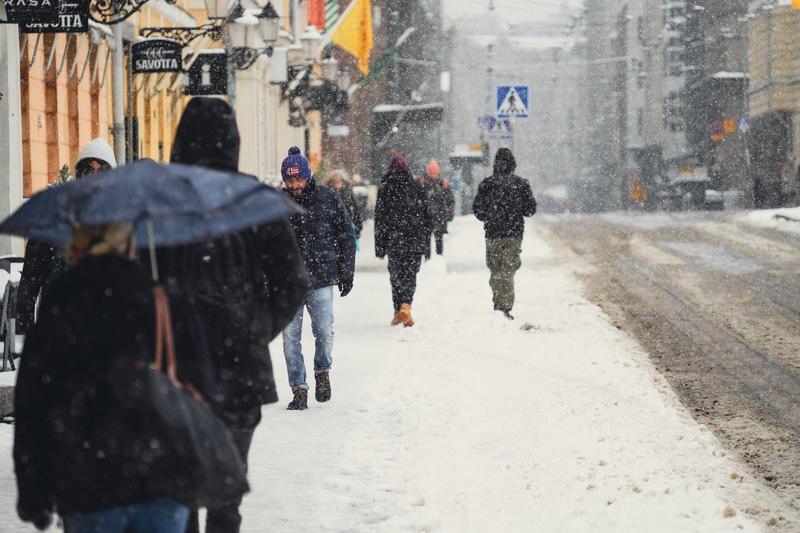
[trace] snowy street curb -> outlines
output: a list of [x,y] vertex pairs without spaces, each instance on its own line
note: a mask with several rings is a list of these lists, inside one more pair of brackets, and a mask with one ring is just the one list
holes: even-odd
[[4,417],[12,413],[13,413],[13,406],[14,386],[0,386],[0,418]]

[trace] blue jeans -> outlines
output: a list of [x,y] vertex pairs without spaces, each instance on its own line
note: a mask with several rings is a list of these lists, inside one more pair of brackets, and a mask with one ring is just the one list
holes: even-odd
[[[312,330],[315,340],[314,370],[316,374],[329,371],[332,365],[332,353],[334,337],[333,296],[333,286],[309,290],[305,298],[305,305],[311,318]],[[284,354],[286,362],[290,386],[294,389],[299,388],[308,389],[304,360],[301,341],[304,307],[301,307],[291,322],[282,333]]]
[[117,507],[96,512],[81,514],[75,514],[63,517],[65,533],[183,533],[186,528],[189,512],[188,508],[172,500],[162,498],[121,507]]

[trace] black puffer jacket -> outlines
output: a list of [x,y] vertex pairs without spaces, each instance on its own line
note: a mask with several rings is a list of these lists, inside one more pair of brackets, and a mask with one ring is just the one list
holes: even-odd
[[305,265],[309,278],[309,289],[315,289],[336,285],[340,282],[353,282],[355,267],[355,234],[351,220],[338,194],[331,188],[316,185],[312,179],[300,198],[294,198],[287,192],[305,211],[294,215],[290,221],[303,256]]
[[[157,252],[159,268],[170,293],[181,295],[195,303],[209,330],[209,338],[217,360],[225,396],[224,410],[239,411],[278,400],[268,345],[288,324],[303,301],[309,285],[301,254],[288,220],[268,224],[200,244],[161,249]],[[222,170],[237,170],[239,154],[239,135],[232,108],[222,100],[211,98],[194,98],[188,104],[177,131],[172,154],[172,162],[201,165]]]
[[528,181],[515,175],[516,163],[510,150],[501,148],[496,155],[494,166],[494,174],[481,182],[473,204],[473,212],[478,219],[484,223],[485,234],[486,238],[519,238],[523,236],[524,230],[524,217],[533,215],[536,211],[536,202]]
[[375,237],[376,255],[381,258],[387,255],[424,255],[427,251],[432,222],[424,192],[407,170],[394,170],[385,175],[382,180],[382,187],[379,191],[375,209]]
[[454,195],[450,187],[449,183],[439,178],[431,178],[427,177],[422,180],[420,184],[425,194],[428,204],[428,208],[432,221],[434,232],[441,234],[447,233],[447,223],[453,219],[454,200]]
[[[151,280],[139,265],[117,255],[87,256],[51,284],[42,299],[39,319],[27,336],[15,391],[16,421],[15,425],[14,456],[18,488],[18,511],[22,520],[33,520],[54,511],[63,515],[92,511],[170,495],[158,489],[163,485],[159,472],[147,472],[147,465],[142,453],[151,443],[142,442],[142,435],[153,436],[140,425],[147,423],[126,409],[122,389],[113,385],[118,379],[131,376],[136,362],[152,362],[154,346],[154,309]],[[186,303],[174,298],[170,303],[174,325],[179,378],[192,383],[210,400],[216,396],[212,358],[203,341],[203,327]]]

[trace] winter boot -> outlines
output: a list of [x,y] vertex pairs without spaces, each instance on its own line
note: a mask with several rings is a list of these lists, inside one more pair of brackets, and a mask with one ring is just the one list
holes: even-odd
[[403,317],[401,313],[401,310],[397,310],[390,324],[393,326],[397,325],[403,322]]
[[287,405],[287,410],[307,410],[307,389],[297,388],[293,390],[294,397],[292,401]]
[[328,402],[331,398],[331,388],[329,376],[329,372],[321,372],[315,376],[316,382],[315,397],[317,402]]
[[404,327],[410,327],[414,325],[414,323],[411,312],[411,308],[410,304],[402,304],[399,313],[398,311],[399,320],[403,323]]

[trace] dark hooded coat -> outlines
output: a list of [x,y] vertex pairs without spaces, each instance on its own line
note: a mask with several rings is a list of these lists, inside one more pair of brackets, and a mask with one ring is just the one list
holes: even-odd
[[[208,334],[220,373],[224,395],[224,410],[232,412],[244,411],[265,403],[278,401],[268,345],[289,323],[304,299],[308,283],[302,257],[290,225],[287,219],[225,236],[206,243],[160,249],[157,253],[160,272],[170,293],[184,296],[193,303],[208,326]],[[172,162],[200,165],[219,170],[238,170],[239,135],[232,109],[223,101],[211,98],[195,98],[189,102],[179,125],[172,151]]]
[[42,291],[55,279],[69,268],[69,262],[59,254],[55,247],[41,241],[29,240],[25,249],[24,262],[17,293],[16,306],[17,318],[16,331],[20,334],[26,334],[34,322],[36,301]]
[[498,152],[495,159],[493,175],[483,180],[480,184],[473,205],[473,212],[478,219],[484,223],[485,235],[487,239],[502,238],[522,238],[524,231],[524,217],[535,214],[537,205],[528,181],[514,174],[516,167],[516,162],[510,150],[502,148]]
[[[34,521],[55,511],[63,515],[93,511],[172,495],[164,489],[171,474],[150,469],[144,453],[157,429],[144,427],[151,420],[142,420],[137,411],[124,407],[132,402],[124,393],[137,363],[147,363],[153,361],[155,320],[151,280],[138,264],[116,255],[88,256],[51,283],[42,298],[39,319],[27,336],[15,391],[16,416],[14,454],[18,491],[18,511],[22,519]],[[171,301],[179,379],[193,384],[211,402],[218,397],[212,360],[199,319],[184,302],[174,297]]]
[[432,228],[434,233],[439,234],[447,233],[448,222],[454,218],[454,208],[455,198],[448,182],[439,178],[434,178],[426,177],[422,179],[420,184],[425,195],[433,227]]
[[309,279],[309,289],[316,289],[336,285],[341,282],[352,284],[355,270],[355,234],[351,220],[338,194],[333,189],[317,185],[312,179],[298,199],[286,193],[303,208],[304,212],[293,215],[290,221],[303,256]]
[[424,255],[428,250],[430,233],[432,229],[432,222],[425,194],[407,169],[395,169],[386,174],[382,179],[382,186],[378,194],[375,210],[375,237],[376,255],[381,258],[387,255]]

